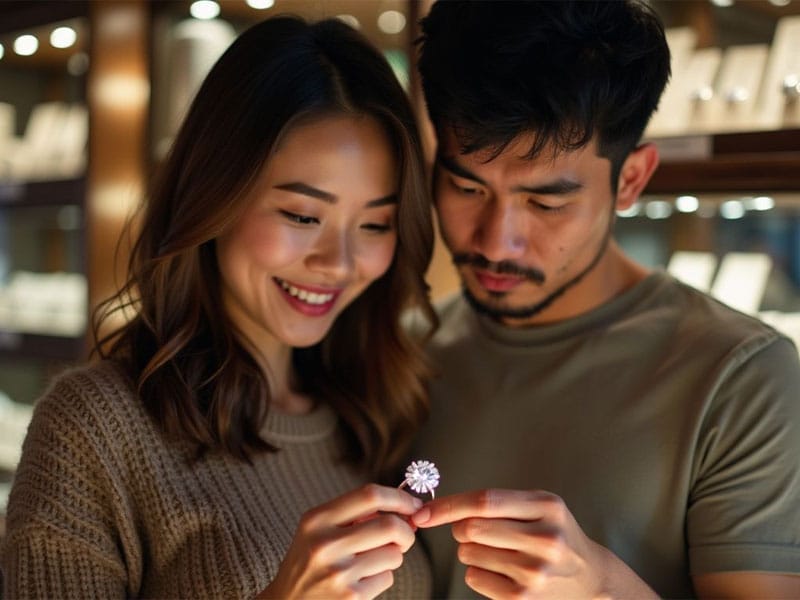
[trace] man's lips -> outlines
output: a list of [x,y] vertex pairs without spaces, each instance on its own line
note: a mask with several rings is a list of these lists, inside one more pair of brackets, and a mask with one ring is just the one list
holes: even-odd
[[480,285],[489,292],[507,292],[528,280],[526,278],[518,275],[499,274],[488,271],[473,268],[473,272]]

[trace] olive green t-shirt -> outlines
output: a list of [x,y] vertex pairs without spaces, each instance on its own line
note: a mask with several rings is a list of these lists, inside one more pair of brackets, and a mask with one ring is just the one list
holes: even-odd
[[[486,487],[547,490],[561,496],[587,535],[612,550],[663,597],[692,597],[691,574],[747,570],[800,573],[800,366],[795,346],[785,337],[759,321],[735,311],[657,271],[619,297],[580,317],[556,324],[517,329],[508,328],[473,312],[459,295],[440,306],[441,327],[428,348],[441,374],[431,383],[432,413],[415,446],[415,457],[434,461],[442,474],[437,496]],[[437,596],[474,597],[463,581],[464,567],[457,561],[449,526],[423,531],[433,559]]]

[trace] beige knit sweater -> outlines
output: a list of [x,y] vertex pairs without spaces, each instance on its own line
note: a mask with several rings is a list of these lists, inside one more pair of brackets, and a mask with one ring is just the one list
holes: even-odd
[[[164,440],[133,393],[130,383],[113,363],[107,362],[64,374],[36,406],[8,504],[7,533],[1,553],[6,598],[28,597],[57,598],[165,597],[174,598],[250,598],[265,588],[275,575],[303,512],[363,483],[363,479],[336,459],[342,443],[333,411],[323,406],[302,417],[271,412],[265,427],[264,437],[283,449],[257,457],[252,465],[216,455],[190,465],[191,448]],[[430,596],[430,576],[426,559],[418,543],[407,554],[389,596],[401,598],[421,598]]]

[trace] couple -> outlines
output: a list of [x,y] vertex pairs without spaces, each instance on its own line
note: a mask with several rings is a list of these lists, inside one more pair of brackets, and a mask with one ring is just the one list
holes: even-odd
[[[424,279],[434,236],[420,141],[408,101],[384,60],[360,35],[335,20],[310,25],[293,18],[272,18],[241,34],[208,75],[151,190],[130,262],[130,280],[99,319],[108,326],[118,312],[134,315],[97,343],[103,361],[61,376],[36,407],[10,500],[2,559],[7,597],[343,597],[518,596],[557,597],[800,597],[800,369],[795,349],[785,336],[625,257],[612,238],[615,211],[635,202],[658,163],[657,151],[639,140],[669,76],[669,55],[661,25],[645,6],[631,2],[459,2],[439,0],[424,21],[419,65],[427,104],[438,138],[432,190],[440,227],[463,281],[463,293],[431,311]],[[435,500],[424,502],[400,488],[402,468],[410,458],[433,460],[443,476]],[[425,336],[409,323],[409,313],[430,325]]]

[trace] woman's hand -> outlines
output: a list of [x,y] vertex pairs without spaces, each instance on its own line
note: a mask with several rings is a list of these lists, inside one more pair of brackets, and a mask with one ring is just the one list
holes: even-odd
[[420,500],[398,489],[372,484],[368,484],[305,513],[301,519],[293,541],[274,580],[258,597],[287,599],[302,598],[373,598],[393,585],[393,571],[402,565],[403,555],[415,542],[414,529],[403,516],[410,516],[423,505]]

